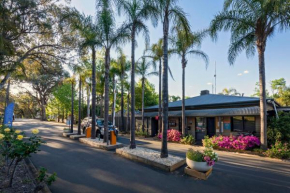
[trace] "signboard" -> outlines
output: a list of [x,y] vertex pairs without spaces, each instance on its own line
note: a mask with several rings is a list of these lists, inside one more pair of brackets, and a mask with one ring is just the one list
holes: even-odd
[[9,127],[12,127],[13,118],[14,108],[14,103],[10,103],[6,108],[5,110],[4,117],[4,123],[3,121],[4,125],[5,125]]
[[224,129],[227,130],[231,130],[231,123],[226,123],[225,121],[224,125]]

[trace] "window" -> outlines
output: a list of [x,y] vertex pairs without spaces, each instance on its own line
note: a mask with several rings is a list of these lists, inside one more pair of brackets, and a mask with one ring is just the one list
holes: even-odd
[[255,130],[255,117],[251,116],[236,116],[232,117],[232,131],[239,132],[254,132]]
[[196,132],[205,132],[206,130],[206,118],[204,117],[196,117]]

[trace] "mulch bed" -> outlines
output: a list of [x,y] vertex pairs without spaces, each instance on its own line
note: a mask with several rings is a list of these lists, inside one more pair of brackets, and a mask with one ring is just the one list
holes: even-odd
[[[13,183],[11,188],[3,188],[2,183],[3,182],[4,182],[5,177],[5,173],[4,169],[1,169],[0,174],[0,193],[30,193],[34,192],[35,185],[33,181],[33,179],[30,173],[24,160],[19,163],[17,168],[15,172],[15,177],[14,175]],[[2,168],[2,164],[0,164],[1,166],[0,168]]]

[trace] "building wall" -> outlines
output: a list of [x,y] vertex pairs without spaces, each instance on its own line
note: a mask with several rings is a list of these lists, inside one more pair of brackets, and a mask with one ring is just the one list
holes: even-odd
[[186,120],[187,126],[188,127],[190,127],[189,131],[188,129],[188,134],[190,134],[195,137],[195,125],[196,127],[195,122],[195,117],[187,117],[187,122]]

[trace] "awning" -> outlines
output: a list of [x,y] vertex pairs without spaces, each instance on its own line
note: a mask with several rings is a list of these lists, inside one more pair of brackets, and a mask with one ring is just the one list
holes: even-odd
[[[186,116],[203,117],[225,116],[249,116],[260,115],[260,108],[255,106],[255,107],[232,108],[215,109],[195,110],[186,110],[185,113]],[[182,115],[182,111],[169,111],[168,114],[169,117],[181,117]],[[158,112],[145,112],[144,115],[146,117],[154,117],[158,115]],[[138,114],[140,115],[136,115],[136,117],[141,117],[142,115]]]

